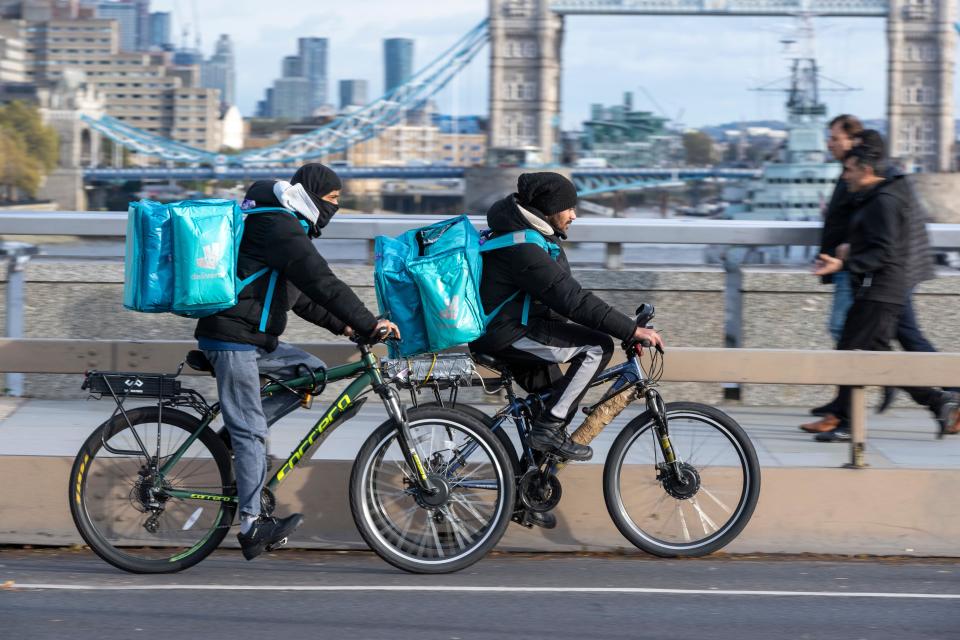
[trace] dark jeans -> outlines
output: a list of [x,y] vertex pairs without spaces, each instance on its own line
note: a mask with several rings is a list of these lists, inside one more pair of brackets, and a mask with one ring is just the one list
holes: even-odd
[[[531,320],[527,335],[503,350],[490,355],[509,365],[518,384],[529,392],[540,392],[551,388],[554,392],[545,404],[548,414],[555,419],[569,421],[576,411],[590,384],[609,362],[614,348],[613,340],[606,334],[572,322]],[[558,364],[569,363],[567,370],[562,375]]]
[[[891,351],[890,341],[898,334],[902,319],[906,314],[905,306],[868,300],[856,300],[849,311],[837,350]],[[904,390],[918,403],[936,411],[943,399],[943,393],[941,389],[926,387],[908,387]],[[837,417],[841,419],[840,428],[849,428],[851,386],[840,386],[837,401]]]

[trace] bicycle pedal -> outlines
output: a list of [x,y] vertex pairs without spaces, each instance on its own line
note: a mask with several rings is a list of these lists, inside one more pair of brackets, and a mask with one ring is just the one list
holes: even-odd
[[283,546],[287,543],[288,539],[286,536],[282,539],[272,544],[264,546],[266,551],[271,552]]
[[521,512],[523,513],[516,514],[512,517],[512,521],[524,527],[532,530],[534,525],[530,522],[526,516],[525,512]]

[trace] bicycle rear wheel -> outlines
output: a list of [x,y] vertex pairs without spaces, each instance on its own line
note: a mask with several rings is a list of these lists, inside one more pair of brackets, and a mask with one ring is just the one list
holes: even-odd
[[351,473],[350,492],[351,511],[360,534],[371,548],[387,562],[406,571],[417,573],[446,573],[460,570],[479,560],[500,540],[512,517],[515,492],[513,468],[502,444],[483,424],[456,410],[424,407],[408,410],[408,425],[427,473],[441,489],[435,496],[422,495],[399,446],[397,426],[389,419],[374,431],[361,448]]
[[682,481],[666,469],[655,426],[655,417],[649,410],[629,422],[616,439],[608,455],[604,470],[604,494],[608,512],[621,533],[641,550],[662,557],[693,557],[707,555],[725,546],[739,534],[751,518],[758,499],[760,487],[760,468],[754,448],[745,432],[733,419],[718,409],[697,403],[678,402],[665,405],[671,445],[675,455],[681,461]]
[[230,454],[223,442],[211,429],[205,428],[173,468],[161,478],[157,478],[157,470],[201,425],[197,417],[172,409],[153,406],[127,410],[129,422],[121,415],[116,415],[96,429],[83,445],[75,460],[70,478],[69,501],[73,519],[81,536],[102,559],[123,570],[135,573],[171,573],[193,566],[216,548],[228,532],[236,509],[235,502],[186,500],[166,495],[165,490],[176,489],[228,495],[235,492]]

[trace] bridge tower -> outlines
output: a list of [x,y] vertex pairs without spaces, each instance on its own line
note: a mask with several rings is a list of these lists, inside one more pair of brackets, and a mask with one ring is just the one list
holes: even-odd
[[522,162],[552,163],[559,160],[560,136],[560,76],[563,18],[550,10],[550,0],[489,0],[490,58],[490,112],[489,135],[490,160],[492,164],[499,164],[516,157]]
[[891,156],[906,161],[911,167],[925,171],[945,172],[955,169],[954,150],[955,129],[954,118],[953,79],[955,63],[955,40],[956,0],[890,0],[887,28],[889,46],[888,81],[888,131]]

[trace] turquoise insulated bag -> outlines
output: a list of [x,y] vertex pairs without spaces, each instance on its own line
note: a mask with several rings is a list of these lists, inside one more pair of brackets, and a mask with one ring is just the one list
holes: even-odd
[[[389,342],[390,357],[405,357],[427,352],[434,352],[470,342],[482,336],[487,325],[505,304],[521,293],[517,291],[488,314],[484,313],[479,291],[482,267],[481,253],[525,242],[535,242],[556,259],[560,248],[535,231],[519,232],[484,241],[466,216],[462,216],[410,231],[394,239],[378,235],[375,242],[375,288],[381,313],[399,326],[403,339],[400,343]],[[530,297],[526,296],[523,309],[524,323],[529,309]]]
[[192,317],[201,317],[235,306],[239,291],[236,270],[238,252],[243,231],[243,215],[237,203],[231,200],[201,200],[180,202],[170,205],[173,236],[174,285],[172,310],[176,313]]
[[173,288],[172,237],[170,215],[165,205],[147,199],[129,204],[126,240],[125,267],[125,280],[123,304],[128,309],[145,312],[167,312],[172,308]]
[[235,306],[241,289],[270,271],[270,278],[259,330],[264,332],[279,273],[266,267],[241,280],[237,273],[237,260],[244,227],[244,216],[269,211],[280,211],[296,216],[294,212],[280,208],[261,208],[244,211],[232,200],[210,199],[162,204],[145,200],[129,204],[128,214],[123,305],[128,309],[145,312],[169,312],[188,317],[204,317]]

